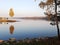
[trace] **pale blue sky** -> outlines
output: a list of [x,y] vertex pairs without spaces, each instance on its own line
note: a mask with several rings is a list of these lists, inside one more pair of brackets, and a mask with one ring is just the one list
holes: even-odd
[[33,0],[0,0],[0,16],[7,17],[5,16],[9,17],[8,12],[10,8],[13,8],[15,13],[14,17],[17,17],[15,16],[19,17],[20,15],[20,17],[25,16],[44,16],[43,12],[45,11],[38,6],[38,5],[41,0],[37,0],[36,2]]

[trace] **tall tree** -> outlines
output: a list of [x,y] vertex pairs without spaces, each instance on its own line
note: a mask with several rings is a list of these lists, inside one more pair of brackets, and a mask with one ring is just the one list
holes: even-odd
[[[60,0],[46,0],[48,1],[44,2],[43,1],[40,3],[39,4],[40,7],[44,9],[45,7],[47,11],[48,10],[47,12],[49,16],[50,12],[52,14],[53,9],[51,12],[50,8],[54,7],[54,10],[55,14],[54,12],[55,17],[56,25],[58,33],[58,37],[60,41],[60,39],[59,28],[58,22],[57,11],[57,6],[60,5]],[[59,13],[59,15],[60,15],[60,14]]]

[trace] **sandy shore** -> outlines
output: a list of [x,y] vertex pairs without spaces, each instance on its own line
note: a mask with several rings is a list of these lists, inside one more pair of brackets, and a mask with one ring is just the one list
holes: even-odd
[[16,20],[0,20],[0,22],[16,22]]

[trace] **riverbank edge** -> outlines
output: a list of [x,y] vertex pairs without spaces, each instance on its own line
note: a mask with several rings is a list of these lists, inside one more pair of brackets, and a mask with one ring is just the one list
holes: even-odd
[[51,44],[55,45],[59,45],[60,43],[60,39],[59,41],[58,37],[54,36],[56,37],[51,37],[39,38],[35,38],[31,39],[27,38],[22,40],[16,40],[15,38],[11,38],[7,40],[0,40],[0,44],[4,44],[9,45],[11,44],[16,45],[53,45]]

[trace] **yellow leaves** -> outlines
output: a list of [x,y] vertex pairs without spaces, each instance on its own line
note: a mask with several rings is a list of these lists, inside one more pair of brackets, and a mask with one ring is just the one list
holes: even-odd
[[[14,15],[14,13],[13,8],[10,8],[9,13],[9,14],[12,18]],[[10,29],[10,33],[13,34],[14,30],[14,26],[12,24],[9,29]]]
[[12,8],[11,8],[9,12],[9,14],[12,18],[14,16],[14,12]]
[[14,26],[12,24],[10,27],[10,34],[13,34],[14,30]]

